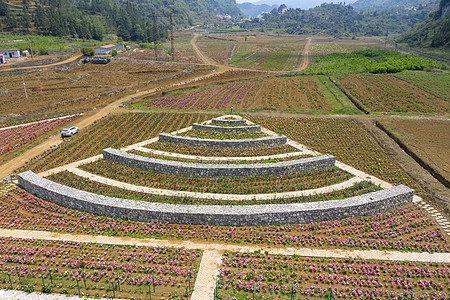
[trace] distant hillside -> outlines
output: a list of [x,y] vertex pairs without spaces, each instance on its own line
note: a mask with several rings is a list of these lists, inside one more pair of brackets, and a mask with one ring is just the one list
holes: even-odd
[[243,3],[237,4],[237,6],[245,17],[255,17],[259,15],[264,12],[269,12],[273,9],[278,7],[275,5],[270,6],[266,4],[263,4],[257,5],[247,2]]
[[221,18],[227,15],[232,17],[239,16],[240,12],[233,0],[0,0],[0,31],[25,34],[29,33],[56,36],[71,36],[86,39],[94,39],[101,40],[104,34],[115,34],[127,41],[149,42],[153,41],[153,24],[152,11],[157,19],[156,40],[166,40],[169,23],[169,14],[173,12],[173,20],[175,27],[185,27],[192,26],[195,22],[200,23],[208,21],[220,22]]
[[354,3],[350,5],[356,10],[369,9],[374,9],[394,7],[394,6],[399,7],[417,7],[420,5],[425,5],[431,2],[437,2],[437,0],[359,0]]
[[429,5],[416,10],[410,10],[402,8],[377,9],[371,10],[356,11],[350,6],[339,4],[323,4],[310,10],[294,9],[289,9],[283,13],[274,13],[264,14],[263,18],[258,20],[244,23],[241,26],[245,28],[261,28],[294,34],[315,34],[330,35],[338,37],[345,36],[359,36],[363,35],[374,36],[383,36],[395,33],[397,34],[402,33],[412,28],[418,23],[422,22],[432,9]]
[[425,20],[425,21],[419,24],[412,30],[401,37],[398,41],[401,42],[405,42],[412,46],[427,47],[431,47],[435,48],[439,47],[450,48],[450,0],[441,0],[439,7],[439,9],[429,15]]

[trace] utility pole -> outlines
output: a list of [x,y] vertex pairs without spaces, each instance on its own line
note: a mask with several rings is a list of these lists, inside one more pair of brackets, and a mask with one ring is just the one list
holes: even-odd
[[169,16],[170,20],[170,32],[171,50],[171,56],[172,60],[175,60],[174,45],[173,27],[173,12],[170,12]]
[[30,50],[31,58],[33,58],[33,53],[30,40],[28,37],[28,41]]
[[157,30],[156,25],[156,15],[154,11],[152,10],[151,10],[153,21],[153,38],[154,50],[155,60],[157,60],[157,54],[156,37]]

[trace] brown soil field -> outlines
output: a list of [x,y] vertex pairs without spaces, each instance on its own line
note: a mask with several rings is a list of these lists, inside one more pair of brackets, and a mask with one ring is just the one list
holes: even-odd
[[198,90],[188,91],[182,94],[178,93],[157,98],[149,98],[145,100],[144,107],[159,108],[192,109],[220,109],[232,107],[236,109],[285,109],[318,110],[329,111],[333,109],[322,90],[322,88],[315,78],[309,77],[294,77],[292,78],[268,78],[264,80],[250,81],[218,86],[202,90]]
[[359,75],[357,76],[346,76],[336,78],[340,83],[370,111],[375,112],[406,112],[429,113],[446,113],[450,112],[450,103],[437,97],[429,92],[396,77],[388,75]]
[[[77,65],[67,70],[47,70],[30,73],[22,76],[18,75],[0,77],[0,114],[29,114],[35,117],[41,115],[51,115],[78,112],[100,107],[123,95],[132,93],[136,90],[146,89],[161,85],[161,79],[166,84],[177,81],[190,76],[210,73],[210,68],[202,66],[144,62],[126,59],[119,59],[106,65],[97,65],[91,64]],[[25,97],[22,78],[26,84],[28,99]]]
[[450,180],[450,122],[443,120],[411,119],[407,120],[403,119],[392,119],[380,121],[384,126],[396,136],[412,151],[441,175],[448,180]]

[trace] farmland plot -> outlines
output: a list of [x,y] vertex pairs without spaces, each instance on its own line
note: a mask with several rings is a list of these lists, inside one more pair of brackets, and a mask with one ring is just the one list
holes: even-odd
[[219,299],[229,299],[236,297],[240,299],[251,298],[254,292],[259,299],[291,299],[294,294],[296,299],[300,297],[330,297],[330,286],[332,286],[333,297],[345,299],[393,299],[407,299],[414,297],[421,299],[448,299],[450,291],[447,283],[450,277],[450,265],[443,263],[418,263],[346,258],[325,258],[303,257],[284,255],[270,255],[261,252],[249,253],[242,253],[226,252],[222,259],[222,265],[218,281],[218,289]]
[[367,132],[359,127],[353,122],[349,120],[333,119],[290,119],[268,118],[258,118],[254,117],[252,121],[276,132],[283,132],[287,137],[305,144],[313,149],[323,153],[328,153],[337,157],[336,159],[384,180],[394,184],[406,184],[412,188],[416,188],[414,182],[396,166],[392,162],[390,159]]
[[197,270],[202,254],[201,250],[190,250],[178,248],[159,247],[142,247],[83,243],[63,241],[50,241],[31,239],[0,238],[0,268],[3,275],[0,279],[0,288],[7,289],[13,288],[20,289],[30,292],[34,291],[108,298],[150,297],[149,293],[153,293],[153,298],[157,295],[166,296],[177,293],[181,299],[187,299],[192,290]]
[[258,81],[250,81],[239,83],[219,86],[212,88],[198,89],[185,92],[177,92],[164,97],[156,98],[151,98],[142,104],[143,107],[158,108],[185,109],[227,109],[231,107],[238,109],[287,109],[316,110],[333,111],[333,108],[326,97],[323,90],[324,87],[318,83],[316,78],[310,77],[296,77],[292,78],[274,78]]
[[306,40],[295,37],[290,37],[282,36],[278,37],[270,36],[248,36],[246,39],[242,37],[236,37],[238,44],[236,47],[232,58],[229,62],[230,65],[249,68],[279,71],[292,71],[296,66],[298,57],[302,51]]
[[397,137],[412,151],[420,158],[448,180],[450,180],[450,175],[448,171],[450,170],[450,122],[446,120],[401,120],[391,119],[389,120],[382,120],[381,123],[391,132]]
[[[178,74],[186,66],[176,66],[167,64],[138,63],[131,60],[123,61],[119,60],[105,65],[86,64],[77,66],[67,71],[55,70],[46,70],[22,76],[16,75],[1,77],[0,82],[1,89],[0,96],[0,113],[5,114],[54,114],[90,109],[104,105],[110,101],[112,97],[116,97],[125,93],[153,85],[152,80]],[[28,98],[25,98],[23,80],[26,84]]]
[[197,41],[197,45],[202,52],[207,56],[216,62],[220,64],[224,64],[231,58],[232,52],[237,42],[232,41],[217,39],[210,37],[200,37]]
[[337,79],[345,88],[349,92],[363,104],[369,111],[378,112],[399,112],[426,113],[446,113],[450,112],[450,102],[434,95],[430,92],[415,85],[404,81],[396,77],[388,75],[360,75],[356,76],[352,76],[338,77]]

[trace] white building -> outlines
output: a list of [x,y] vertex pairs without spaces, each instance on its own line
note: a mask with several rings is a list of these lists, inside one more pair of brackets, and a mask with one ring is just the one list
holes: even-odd
[[12,49],[14,50],[0,50],[0,54],[2,54],[7,58],[17,58],[21,56],[20,50],[16,49]]
[[0,64],[5,64],[6,62],[4,55],[5,54],[0,53]]
[[95,50],[95,55],[109,54],[112,50],[116,49],[116,45],[108,44],[110,45],[106,45],[98,47],[97,47],[93,50]]

